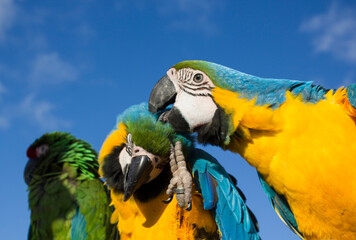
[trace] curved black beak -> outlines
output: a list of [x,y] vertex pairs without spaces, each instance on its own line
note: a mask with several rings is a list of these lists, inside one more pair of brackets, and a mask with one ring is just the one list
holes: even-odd
[[152,162],[151,161],[149,157],[144,155],[145,156],[139,156],[132,158],[131,162],[128,168],[125,172],[124,192],[124,196],[123,201],[127,201],[132,195],[142,184],[146,183],[153,168]]
[[29,185],[33,177],[33,173],[37,165],[37,159],[29,159],[26,165],[24,172],[24,179],[26,184]]
[[161,110],[163,110],[170,104],[174,103],[176,95],[176,91],[175,87],[172,82],[168,76],[169,75],[165,75],[158,81],[151,92],[149,100],[149,111],[154,114]]

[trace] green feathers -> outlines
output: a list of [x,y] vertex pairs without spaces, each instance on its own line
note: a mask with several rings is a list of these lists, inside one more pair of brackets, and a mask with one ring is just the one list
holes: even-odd
[[[129,121],[125,122],[126,126],[127,124],[128,132],[130,132],[133,140],[135,144],[142,147],[148,151],[159,156],[165,157],[169,155],[170,151],[170,139],[175,142],[175,133],[173,129],[169,126],[155,120],[154,118],[154,123],[151,117],[147,116],[146,118],[141,118],[136,121]],[[154,141],[151,140],[154,139]]]
[[119,116],[117,121],[120,122],[122,121],[127,127],[127,131],[132,134],[132,139],[135,144],[156,155],[163,157],[168,157],[170,152],[170,144],[179,141],[181,141],[185,147],[190,147],[192,142],[183,136],[176,133],[170,124],[164,123],[157,121],[157,117],[148,111],[148,106],[144,103],[139,105],[135,105],[127,109],[124,113]]
[[34,179],[37,180],[62,174],[62,178],[69,176],[74,177],[78,177],[78,180],[82,180],[87,178],[92,179],[98,176],[97,170],[98,170],[97,154],[95,150],[91,148],[91,145],[86,142],[76,138],[69,133],[57,132],[45,134],[34,142],[30,147],[35,149],[46,144],[48,146],[48,150],[44,155],[39,157],[37,166],[33,175]]
[[77,139],[69,133],[55,132],[45,134],[34,142],[29,148],[27,152],[29,160],[25,170],[25,179],[29,186],[29,207],[31,211],[31,224],[29,232],[29,239],[33,240],[50,239],[54,240],[79,239],[87,240],[91,239],[95,240],[99,239],[104,240],[112,239],[116,232],[116,228],[109,223],[113,208],[109,207],[110,199],[107,189],[99,178],[98,171],[97,153],[91,147],[87,142]]

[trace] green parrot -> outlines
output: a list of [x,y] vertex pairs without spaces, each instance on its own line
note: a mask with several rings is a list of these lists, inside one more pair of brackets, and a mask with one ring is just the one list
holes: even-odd
[[97,153],[91,147],[87,142],[77,139],[69,133],[57,132],[45,134],[35,141],[27,150],[27,156],[29,159],[25,168],[24,177],[29,192],[28,199],[31,212],[31,221],[28,235],[28,239],[33,240],[53,239],[64,240],[70,239],[75,240],[97,240],[116,239],[116,227],[110,224],[110,219],[113,209],[109,207],[110,201],[109,193],[103,183],[99,178],[98,171]]

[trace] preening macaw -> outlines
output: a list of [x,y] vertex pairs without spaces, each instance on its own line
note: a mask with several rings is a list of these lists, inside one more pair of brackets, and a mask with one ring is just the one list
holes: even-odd
[[164,114],[161,119],[168,122],[178,131],[197,132],[198,141],[205,144],[209,143],[240,154],[248,163],[257,169],[263,187],[276,211],[285,223],[302,238],[309,239],[356,239],[356,108],[355,84],[336,90],[327,90],[312,83],[292,80],[262,78],[246,74],[224,66],[204,61],[183,61],[170,68],[165,76],[156,84],[151,93],[149,104],[150,111],[154,113],[173,103],[172,109]]
[[68,133],[58,132],[54,132],[45,134],[38,139],[28,148],[27,153],[28,161],[25,169],[24,176],[25,181],[28,186],[29,195],[28,197],[31,214],[31,223],[28,236],[30,240],[56,239],[61,240],[90,240],[88,239],[96,240],[100,239],[105,240],[113,240],[117,231],[114,225],[110,224],[110,219],[113,208],[109,207],[110,201],[109,193],[103,183],[99,178],[98,171],[97,153],[91,147],[87,142],[77,139]]
[[[221,239],[259,239],[257,223],[253,215],[246,206],[244,197],[234,184],[229,176],[220,164],[209,154],[193,147],[191,140],[181,135],[176,134],[170,125],[157,121],[157,118],[148,111],[147,104],[141,104],[128,109],[118,117],[117,126],[108,136],[103,144],[99,154],[100,173],[106,180],[107,185],[111,188],[111,197],[115,210],[112,216],[112,223],[117,223],[118,228],[121,239]],[[176,199],[172,194],[176,192]]]

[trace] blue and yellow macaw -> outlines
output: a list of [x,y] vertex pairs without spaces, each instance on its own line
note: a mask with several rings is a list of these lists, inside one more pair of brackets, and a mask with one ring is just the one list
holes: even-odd
[[69,133],[59,132],[46,133],[32,143],[27,152],[28,159],[24,174],[25,181],[28,186],[29,195],[28,197],[31,214],[31,223],[28,235],[28,240],[42,240],[46,239],[57,240],[114,240],[117,231],[114,225],[110,224],[110,220],[113,209],[109,207],[110,201],[109,193],[107,189],[99,178],[98,170],[97,153],[87,142],[76,138]]
[[[116,223],[120,234],[120,239],[245,239],[259,240],[257,222],[245,203],[245,199],[221,165],[211,156],[204,151],[194,148],[191,141],[187,137],[177,134],[170,125],[157,121],[157,118],[148,111],[147,104],[133,106],[120,115],[115,128],[108,136],[103,144],[99,154],[100,173],[106,180],[107,185],[111,188],[112,205],[116,208],[112,217],[112,223]],[[190,174],[181,179],[175,172],[184,172]],[[172,192],[176,193],[176,199],[172,197]],[[167,195],[168,189],[171,189],[171,193]],[[177,170],[172,172],[173,167]]]
[[312,83],[292,80],[262,78],[246,74],[224,66],[204,61],[184,61],[173,66],[152,90],[149,102],[149,110],[154,113],[173,103],[171,110],[160,116],[162,120],[170,123],[176,131],[197,132],[198,140],[204,144],[212,144],[239,154],[251,165],[257,169],[263,187],[276,211],[285,223],[302,238],[309,239],[356,239],[356,123],[356,98],[355,94],[356,84],[336,90],[327,90]]

